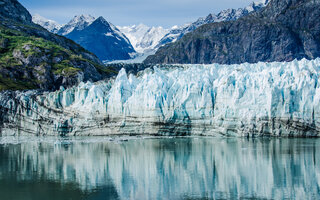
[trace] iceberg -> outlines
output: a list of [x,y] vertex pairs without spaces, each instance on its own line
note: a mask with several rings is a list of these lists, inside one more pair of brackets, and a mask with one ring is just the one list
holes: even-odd
[[0,94],[0,101],[1,111],[0,115],[1,135],[31,134],[42,135],[111,135],[116,134],[137,135],[205,135],[216,136],[220,135],[233,136],[318,136],[320,131],[320,88],[319,84],[320,70],[320,59],[310,60],[303,59],[290,62],[282,62],[230,65],[213,64],[209,65],[175,65],[171,67],[162,67],[156,66],[152,69],[147,69],[135,75],[129,74],[129,76],[123,68],[115,79],[95,83],[87,82],[71,88],[50,92],[29,91],[25,92],[4,92]]

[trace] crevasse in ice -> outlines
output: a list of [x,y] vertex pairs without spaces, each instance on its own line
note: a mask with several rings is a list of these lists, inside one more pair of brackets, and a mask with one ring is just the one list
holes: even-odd
[[68,134],[85,134],[96,135],[119,134],[150,134],[183,135],[197,134],[210,135],[230,135],[243,136],[252,135],[315,136],[319,134],[320,120],[320,89],[319,85],[320,59],[283,62],[231,65],[180,65],[173,67],[148,69],[136,76],[127,74],[124,68],[120,71],[116,79],[97,83],[81,83],[79,86],[50,93],[39,94],[31,92],[22,93],[16,92],[10,98],[2,94],[0,98],[1,105],[7,109],[3,124],[2,133],[9,134],[19,133],[56,134],[60,132]]

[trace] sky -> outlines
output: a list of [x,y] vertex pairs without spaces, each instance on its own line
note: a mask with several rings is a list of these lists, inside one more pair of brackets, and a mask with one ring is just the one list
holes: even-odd
[[250,4],[253,0],[19,0],[20,3],[28,9],[31,14],[38,14],[46,18],[54,20],[61,24],[65,24],[76,15],[85,14],[89,14],[95,17],[103,16],[108,21],[119,26],[124,26],[138,24],[142,23],[149,26],[162,26],[166,28],[169,28],[175,25],[182,25],[186,23],[193,22],[200,17],[204,17],[211,13],[217,13],[222,10],[230,8],[240,8],[245,7]]

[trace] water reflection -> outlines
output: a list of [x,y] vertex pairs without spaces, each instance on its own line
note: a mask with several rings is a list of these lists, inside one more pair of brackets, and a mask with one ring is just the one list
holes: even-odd
[[[105,140],[90,142],[83,140],[70,141],[59,143],[39,141],[15,144],[0,145],[0,194],[14,195],[23,194],[24,200],[34,188],[54,193],[64,195],[70,199],[195,199],[204,198],[227,199],[254,198],[281,199],[285,198],[308,199],[320,199],[320,139],[272,139],[206,138],[158,138],[156,139],[136,139],[125,141],[109,141]],[[52,195],[45,198],[61,199]],[[38,195],[33,194],[32,200]]]

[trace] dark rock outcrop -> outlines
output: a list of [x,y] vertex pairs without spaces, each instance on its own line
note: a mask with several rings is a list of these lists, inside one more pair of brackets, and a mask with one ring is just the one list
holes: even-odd
[[25,8],[16,0],[0,0],[0,19],[7,18],[9,18],[18,22],[31,24],[32,22],[32,17],[26,8]]
[[253,63],[261,61],[289,61],[302,58],[313,59],[320,56],[320,0],[272,0],[264,9],[234,21],[215,23],[204,25],[200,27],[193,32],[187,34],[179,41],[165,46],[159,49],[156,54],[148,57],[144,62],[147,63],[219,63],[228,64],[248,62]]

